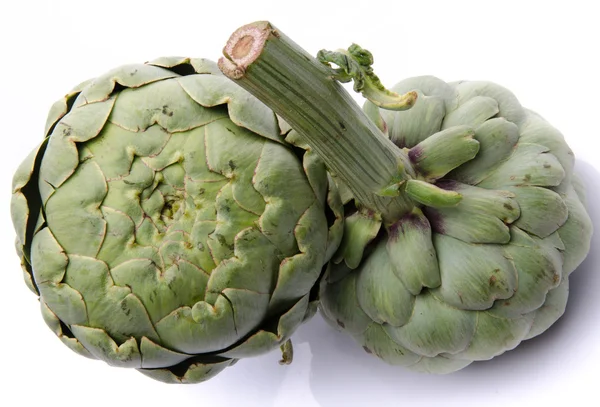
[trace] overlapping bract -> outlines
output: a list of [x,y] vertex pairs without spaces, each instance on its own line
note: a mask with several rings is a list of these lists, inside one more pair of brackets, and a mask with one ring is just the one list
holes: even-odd
[[39,295],[43,317],[62,342],[78,353],[117,366],[134,368],[161,381],[190,383],[208,380],[238,359],[271,351],[286,341],[301,322],[312,315],[316,306],[311,292],[324,264],[341,241],[342,223],[340,198],[321,161],[311,153],[286,142],[275,113],[220,74],[214,63],[203,59],[163,58],[141,65],[124,66],[78,86],[52,107],[46,127],[46,139],[24,162],[14,176],[12,212],[25,279],[33,292]]
[[[413,108],[400,112],[380,110],[367,102],[366,111],[397,146],[406,150],[418,178],[407,183],[406,190],[434,185],[462,199],[457,203],[448,199],[442,203],[423,199],[401,218],[387,224],[370,211],[359,209],[347,218],[342,245],[330,264],[321,288],[321,310],[331,323],[350,333],[367,351],[390,363],[428,372],[447,373],[463,368],[474,361],[490,359],[543,332],[563,314],[567,300],[569,275],[584,259],[589,249],[592,229],[584,204],[583,190],[573,172],[574,157],[561,134],[538,115],[521,107],[512,93],[494,83],[466,81],[448,84],[434,77],[417,77],[400,82],[393,90],[401,94],[415,89],[419,96]],[[345,203],[353,204],[345,190]]]

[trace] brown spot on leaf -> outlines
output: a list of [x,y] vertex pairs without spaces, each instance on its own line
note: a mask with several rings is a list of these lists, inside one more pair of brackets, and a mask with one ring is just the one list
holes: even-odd
[[508,203],[504,203],[503,205],[507,210],[511,210],[511,211],[515,208],[510,204]]
[[339,327],[340,326],[341,328],[345,328],[345,324],[341,321],[339,319],[337,320],[336,321]]
[[363,346],[363,348],[368,354],[372,354],[372,352],[367,346]]
[[495,284],[497,281],[497,279],[495,275],[491,275],[489,279],[489,285],[491,286],[495,285]]

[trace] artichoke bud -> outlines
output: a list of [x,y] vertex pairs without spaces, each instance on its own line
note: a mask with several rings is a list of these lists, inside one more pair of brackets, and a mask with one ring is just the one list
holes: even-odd
[[381,129],[384,123],[390,139],[400,151],[405,151],[414,171],[410,170],[396,200],[406,196],[413,203],[395,218],[385,217],[385,228],[372,241],[360,234],[360,264],[328,264],[328,278],[321,281],[321,313],[333,324],[349,333],[370,353],[389,363],[405,366],[413,370],[446,374],[465,367],[474,361],[490,359],[547,330],[564,312],[568,295],[568,276],[582,262],[590,248],[592,224],[582,202],[585,194],[573,171],[572,153],[561,134],[538,115],[522,107],[511,92],[493,83],[464,81],[449,84],[431,76],[406,79],[391,89],[398,93],[414,90],[419,94],[418,102],[410,110],[394,112],[381,109],[378,114],[368,101],[365,105],[366,112]]
[[205,59],[162,58],[145,64],[123,66],[79,86],[51,108],[46,127],[46,138],[18,169],[13,181],[12,217],[17,235],[17,246],[28,286],[39,295],[44,320],[61,341],[75,352],[117,366],[134,368],[146,375],[165,382],[188,383],[206,381],[240,358],[258,355],[279,348],[312,312],[311,295],[324,265],[340,243],[343,226],[341,200],[322,161],[315,155],[285,141],[276,116],[270,109],[220,74],[215,64]]

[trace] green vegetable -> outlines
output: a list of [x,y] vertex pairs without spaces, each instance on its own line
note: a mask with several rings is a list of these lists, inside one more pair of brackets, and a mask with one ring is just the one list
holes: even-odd
[[124,66],[78,86],[52,107],[47,121],[45,139],[20,166],[13,181],[12,215],[26,283],[39,297],[44,320],[65,345],[81,355],[102,360],[111,365],[132,368],[161,381],[192,383],[209,379],[240,358],[262,354],[282,345],[285,364],[291,359],[290,334],[317,309],[313,289],[324,264],[338,246],[343,228],[340,198],[322,163],[314,153],[293,145],[294,140],[270,109],[220,74],[215,64],[203,59],[162,58],[146,64]]
[[[590,247],[592,225],[584,206],[583,188],[573,173],[574,156],[560,133],[538,115],[522,107],[511,92],[490,82],[458,82],[449,84],[431,76],[406,79],[387,92],[370,67],[372,56],[357,46],[338,52],[320,51],[318,62],[268,23],[260,22],[240,28],[230,39],[219,62],[222,71],[282,116],[321,157],[338,181],[346,207],[346,222],[342,244],[330,263],[321,285],[321,311],[332,324],[352,335],[366,350],[389,363],[427,372],[446,373],[461,369],[474,361],[490,359],[547,330],[564,312],[568,293],[568,277],[584,259]],[[332,79],[355,80],[355,89],[373,100],[364,105],[370,120],[353,103],[349,95]],[[380,110],[377,106],[391,107],[402,111]],[[242,50],[240,43],[253,44]]]

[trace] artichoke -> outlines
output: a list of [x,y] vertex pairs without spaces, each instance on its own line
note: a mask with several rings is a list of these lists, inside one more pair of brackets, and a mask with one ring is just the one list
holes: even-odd
[[[416,90],[419,98],[411,109],[397,112],[378,109],[368,101],[364,109],[386,128],[390,138],[398,148],[405,149],[415,176],[406,183],[402,193],[411,198],[412,206],[399,217],[382,222],[380,214],[360,208],[348,216],[343,244],[330,264],[322,285],[321,310],[326,319],[351,334],[367,351],[389,363],[427,372],[446,373],[460,369],[475,361],[490,359],[545,331],[563,314],[567,302],[569,277],[589,252],[592,229],[591,221],[584,207],[585,197],[582,185],[573,173],[574,157],[561,134],[539,115],[522,107],[513,94],[501,86],[488,82],[465,81],[448,84],[434,77],[417,77],[402,81],[391,89],[399,93]],[[346,198],[347,207],[353,206],[353,201]]]
[[[407,79],[388,91],[372,71],[373,55],[356,45],[342,51],[320,51],[316,60],[268,22],[259,22],[240,28],[231,37],[218,64],[223,72],[282,116],[321,157],[336,178],[345,206],[344,236],[321,281],[320,308],[327,321],[352,335],[369,352],[389,363],[421,371],[447,373],[460,369],[474,361],[490,359],[545,331],[563,314],[568,296],[568,278],[587,255],[593,226],[584,207],[584,188],[573,173],[574,157],[561,134],[539,116],[523,108],[511,92],[494,83],[464,81],[449,84],[431,76]],[[368,98],[363,113],[334,78],[344,83],[354,79],[354,89]]]
[[209,379],[240,358],[258,355],[283,345],[298,326],[316,310],[313,289],[325,263],[338,246],[343,231],[340,198],[321,161],[312,153],[286,142],[283,123],[266,106],[223,76],[214,63],[203,59],[163,58],[145,64],[124,66],[80,85],[51,107],[43,141],[21,164],[13,180],[12,217],[17,234],[16,244],[28,287],[39,296],[43,319],[63,343],[80,355],[105,361],[112,366],[135,368],[146,375],[165,382],[192,383]]

